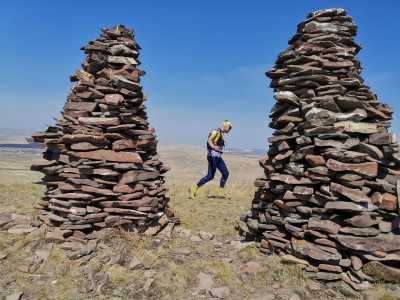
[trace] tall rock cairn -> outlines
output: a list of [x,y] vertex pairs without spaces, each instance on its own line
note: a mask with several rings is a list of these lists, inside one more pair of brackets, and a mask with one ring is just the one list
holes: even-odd
[[[267,72],[276,102],[270,114],[271,120],[270,127],[275,130],[269,140],[268,155],[259,162],[265,173],[265,178],[258,178],[255,183],[257,188],[250,212],[239,223],[240,230],[249,238],[259,240],[261,251],[268,253],[273,251],[302,259],[309,277],[329,281],[342,279],[356,285],[365,280],[372,280],[372,276],[385,277],[380,270],[399,272],[400,255],[399,214],[400,190],[400,148],[388,130],[393,111],[387,106],[379,102],[376,96],[364,82],[360,75],[362,69],[356,55],[362,47],[353,41],[358,28],[344,9],[326,9],[309,14],[306,20],[299,24],[297,32],[289,42],[288,49],[279,54],[273,69]],[[393,277],[387,276],[385,280],[394,281]]]
[[40,220],[49,226],[50,231],[57,232],[52,237],[62,239],[72,236],[84,237],[95,230],[113,226],[121,226],[135,231],[155,234],[168,223],[172,213],[168,207],[167,188],[162,174],[169,170],[159,160],[157,153],[157,141],[154,129],[149,127],[140,79],[145,72],[137,68],[140,63],[138,59],[140,47],[135,41],[133,31],[123,26],[118,26],[108,29],[103,29],[100,37],[83,47],[86,57],[81,69],[71,76],[71,81],[76,82],[67,98],[62,114],[55,126],[49,126],[45,132],[33,134],[34,141],[45,144],[46,150],[43,156],[47,162],[33,165],[32,169],[45,173],[41,183],[47,185],[47,190],[37,206]]

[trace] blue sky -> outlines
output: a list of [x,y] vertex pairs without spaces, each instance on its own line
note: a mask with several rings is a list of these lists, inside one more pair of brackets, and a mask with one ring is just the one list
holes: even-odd
[[311,0],[273,1],[194,0],[190,1],[101,1],[28,1],[2,1],[0,16],[0,33],[2,40],[0,51],[1,68],[0,77],[0,128],[19,129],[26,131],[42,130],[58,116],[71,85],[68,78],[79,66],[85,55],[78,49],[88,41],[97,38],[101,27],[123,24],[134,28],[139,43],[143,49],[141,53],[142,67],[147,73],[142,82],[145,92],[149,95],[148,110],[151,124],[156,128],[160,140],[165,143],[203,145],[209,130],[218,126],[220,120],[228,118],[234,122],[234,129],[228,140],[230,146],[245,148],[265,148],[268,135],[268,114],[273,104],[272,91],[263,72],[272,67],[278,53],[286,48],[288,39],[295,33],[296,26],[310,12],[321,8],[340,7],[347,9],[359,27],[357,41],[365,47],[358,56],[364,68],[363,77],[378,95],[381,101],[389,104],[397,111],[392,127],[393,132],[400,133],[400,83],[400,61],[397,57],[400,52],[400,20],[399,15],[400,1],[364,1],[360,0],[344,1]]

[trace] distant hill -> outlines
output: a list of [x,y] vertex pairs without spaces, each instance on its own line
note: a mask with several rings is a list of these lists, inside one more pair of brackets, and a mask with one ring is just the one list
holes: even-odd
[[0,135],[3,136],[30,136],[33,132],[32,130],[22,129],[5,128],[1,128],[0,126]]
[[[30,137],[31,133],[23,134],[13,134],[21,131],[15,130],[5,130],[0,128],[0,149],[5,150],[14,150],[18,149],[22,150],[33,149],[41,149],[40,145],[33,143]],[[252,149],[230,148],[225,148],[225,154],[236,155],[250,157],[259,157],[265,155],[267,149]],[[167,146],[167,148],[191,148],[200,150],[203,148],[194,146],[180,145],[166,145],[160,144],[161,147]]]
[[253,156],[251,157],[257,156],[255,157],[264,156],[266,153],[266,149],[247,149],[231,148],[227,148],[226,150],[225,148],[225,153],[228,154],[238,155],[247,156]]

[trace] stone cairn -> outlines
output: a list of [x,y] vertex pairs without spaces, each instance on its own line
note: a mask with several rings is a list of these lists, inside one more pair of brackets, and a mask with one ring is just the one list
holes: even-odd
[[34,141],[45,144],[46,150],[42,156],[48,161],[32,166],[32,170],[43,172],[45,176],[40,183],[47,185],[47,190],[37,206],[40,220],[49,226],[49,238],[64,240],[70,237],[85,238],[88,234],[106,227],[119,226],[135,231],[151,235],[161,230],[171,219],[173,215],[168,206],[167,188],[162,174],[169,170],[159,160],[156,147],[157,143],[154,129],[149,127],[140,79],[145,72],[136,68],[140,63],[138,59],[140,47],[135,41],[133,31],[123,26],[117,26],[110,29],[103,29],[100,37],[82,48],[87,55],[81,69],[71,76],[71,81],[76,82],[67,98],[61,117],[55,126],[49,126],[45,132],[33,134]]
[[355,57],[361,47],[353,41],[358,28],[344,9],[326,9],[309,14],[306,20],[299,24],[297,32],[289,42],[289,48],[278,55],[274,68],[266,73],[272,80],[271,84],[276,102],[270,114],[272,121],[269,126],[275,130],[269,141],[269,149],[266,157],[259,161],[266,177],[255,180],[257,188],[250,211],[237,225],[246,238],[259,240],[261,251],[267,253],[274,252],[304,264],[307,277],[325,281],[338,281],[342,279],[357,290],[375,279],[391,281],[400,281],[400,237],[399,233],[400,171],[400,149],[393,135],[388,132],[393,111],[386,105],[379,103],[376,95],[362,82],[360,62]]

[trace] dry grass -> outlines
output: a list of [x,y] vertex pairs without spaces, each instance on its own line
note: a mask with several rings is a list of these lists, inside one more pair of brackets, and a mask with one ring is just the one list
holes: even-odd
[[194,231],[204,231],[213,233],[220,237],[230,237],[236,235],[234,227],[235,222],[249,207],[249,200],[252,196],[253,190],[253,186],[246,186],[238,187],[238,192],[235,193],[232,186],[228,188],[228,192],[231,196],[231,199],[226,199],[212,198],[218,188],[214,185],[210,185],[203,188],[198,198],[194,200],[189,198],[188,190],[188,186],[171,185],[170,188],[171,205],[180,218],[183,226]]
[[[261,172],[256,158],[227,155],[226,161],[232,173],[226,190],[232,195],[232,199],[217,199],[208,197],[215,194],[218,184],[218,179],[202,188],[198,199],[192,201],[188,197],[188,187],[206,173],[205,151],[189,147],[161,147],[161,159],[174,169],[167,175],[170,191],[171,205],[182,222],[181,227],[192,230],[193,235],[202,230],[216,234],[215,241],[194,242],[182,236],[176,236],[168,242],[157,241],[152,238],[138,236],[124,231],[115,230],[106,236],[98,250],[96,257],[86,264],[68,260],[62,250],[56,247],[47,261],[33,274],[21,272],[19,268],[36,247],[42,243],[43,232],[37,232],[23,236],[13,236],[0,231],[0,253],[9,253],[8,257],[0,263],[0,294],[17,290],[23,290],[27,296],[36,299],[201,299],[193,293],[199,271],[211,274],[217,286],[228,286],[231,291],[230,299],[263,299],[265,295],[276,294],[279,299],[289,299],[294,292],[306,299],[309,282],[303,278],[301,270],[295,266],[282,265],[277,257],[264,257],[254,245],[237,252],[224,242],[238,237],[233,224],[240,216],[248,210],[254,189],[253,181]],[[29,164],[39,156],[35,154],[0,153],[0,203],[3,212],[15,212],[31,214],[33,205],[40,197],[43,187],[30,183],[40,178],[40,174],[28,170]],[[130,271],[121,266],[107,264],[109,259],[120,253],[122,249],[142,260],[147,268],[157,271],[153,285],[147,293],[142,290],[145,280],[145,270]],[[373,290],[369,291],[370,299],[399,299],[395,292],[389,290],[383,285],[377,285]],[[266,269],[253,273],[242,273],[242,267],[249,262],[257,262]],[[96,276],[104,275],[107,280],[101,291],[91,290],[92,280],[89,274],[94,275],[94,287],[101,281]],[[317,293],[319,299],[329,299],[323,290]]]
[[3,185],[7,185],[18,184],[16,185],[27,184],[32,189],[31,183],[41,178],[41,174],[37,172],[30,171],[30,166],[32,163],[41,159],[41,154],[37,151],[33,151],[28,153],[20,152],[16,152],[0,151],[0,183]]
[[206,174],[207,170],[206,154],[204,150],[187,146],[178,147],[161,147],[161,158],[173,169],[167,174],[167,178],[169,185],[169,195],[171,199],[171,205],[181,219],[182,225],[186,228],[196,231],[202,230],[213,233],[221,237],[235,236],[234,222],[249,209],[250,204],[250,200],[254,192],[253,183],[256,177],[262,175],[258,164],[258,158],[244,157],[236,155],[226,155],[224,158],[230,171],[230,176],[226,187],[227,193],[232,199],[221,199],[213,198],[217,190],[219,182],[220,174],[217,174],[215,179],[200,189],[199,196],[196,200],[189,199],[189,195],[188,191],[190,186]]
[[12,184],[0,184],[0,204],[2,212],[31,213],[34,211],[33,206],[42,194],[44,190],[42,186],[27,184],[14,183]]

